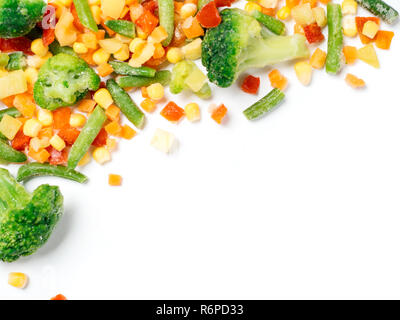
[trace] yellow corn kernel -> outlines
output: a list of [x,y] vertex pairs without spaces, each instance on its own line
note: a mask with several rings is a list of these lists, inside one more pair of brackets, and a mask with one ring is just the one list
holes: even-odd
[[147,42],[140,38],[135,38],[130,42],[129,47],[130,52],[135,53],[143,49],[146,43]]
[[32,85],[37,81],[38,75],[38,70],[34,68],[30,67],[24,71],[26,80],[27,82],[28,83]]
[[73,49],[76,53],[80,54],[84,54],[88,52],[88,49],[83,43],[79,42],[75,42],[73,45]]
[[312,67],[310,63],[306,61],[302,61],[295,64],[295,69],[296,75],[298,79],[302,84],[306,86],[310,84],[312,76]]
[[343,32],[345,36],[351,37],[355,37],[357,34],[358,33],[356,24],[355,17],[353,16],[345,16],[343,19]]
[[109,91],[107,89],[103,88],[101,88],[94,94],[93,98],[96,102],[98,104],[103,108],[106,109],[111,105],[113,104],[113,100],[111,95]]
[[84,45],[89,49],[97,49],[98,45],[98,40],[95,34],[91,32],[88,32],[81,35],[81,40]]
[[73,113],[70,117],[70,119],[69,123],[71,127],[78,128],[83,126],[86,122],[86,117],[81,114],[77,113]]
[[91,162],[91,157],[89,152],[88,151],[78,163],[78,166],[82,167],[86,165]]
[[95,20],[96,24],[100,24],[101,22],[101,18],[102,12],[100,6],[96,5],[91,5],[93,6],[90,6],[93,16],[94,20]]
[[352,15],[356,15],[358,6],[357,2],[353,0],[344,0],[342,3],[342,14],[345,15],[351,14]]
[[311,7],[310,3],[305,3],[299,5],[295,7],[291,10],[291,14],[296,23],[297,23],[303,26],[308,25],[309,25],[315,22],[315,20]]
[[45,47],[41,38],[39,38],[31,42],[31,51],[38,56],[41,57],[45,56],[48,52],[49,49],[46,45]]
[[143,29],[137,26],[136,28],[136,32],[138,37],[143,40],[147,39],[148,35],[147,33],[143,31]]
[[196,103],[190,103],[186,105],[184,109],[185,110],[185,114],[188,120],[192,122],[194,122],[200,120],[200,109],[198,104]]
[[155,102],[148,98],[147,98],[143,100],[140,105],[146,112],[153,112],[155,110],[156,106]]
[[367,21],[364,25],[363,27],[362,34],[366,36],[371,39],[373,39],[376,35],[379,30],[379,26],[374,22],[372,21]]
[[322,28],[326,26],[327,24],[327,17],[324,8],[320,7],[314,7],[316,8],[312,8],[312,11],[317,24],[318,24],[318,26]]
[[155,100],[159,100],[163,98],[164,96],[164,87],[159,83],[155,83],[147,87],[147,92],[150,99]]
[[44,126],[38,120],[34,119],[30,119],[26,121],[23,128],[23,133],[27,136],[32,137],[32,138],[37,136],[42,128]]
[[119,51],[114,54],[114,58],[121,61],[125,61],[129,59],[130,55],[129,48],[127,44],[123,44],[123,45]]
[[51,111],[44,109],[40,108],[38,111],[37,118],[38,116],[38,120],[44,127],[49,126],[53,123],[53,115]]
[[22,289],[26,287],[28,283],[28,277],[26,274],[17,272],[10,272],[8,278],[8,284],[12,286],[17,288]]
[[186,3],[181,7],[180,12],[180,17],[183,19],[185,19],[196,14],[197,10],[197,6],[195,4],[191,3]]
[[111,155],[109,151],[104,147],[97,147],[93,152],[93,157],[96,162],[100,164],[103,164],[111,160]]
[[62,151],[66,146],[66,144],[64,140],[57,135],[54,135],[49,141],[51,146],[58,151]]
[[175,64],[181,61],[184,57],[181,49],[180,48],[172,47],[168,50],[167,55],[167,59],[170,63]]
[[261,6],[255,3],[251,2],[247,2],[244,9],[246,9],[244,10],[250,13],[255,10],[260,11],[261,13],[262,9]]
[[0,122],[0,132],[8,139],[12,141],[18,132],[22,125],[22,124],[19,120],[12,117],[6,114],[6,116],[5,114]]
[[197,38],[197,39],[186,45],[181,48],[183,54],[186,59],[193,60],[199,59],[201,56],[201,48],[202,40],[199,38]]
[[73,0],[57,0],[65,7],[70,7],[71,5]]
[[92,57],[94,62],[98,65],[105,64],[103,63],[107,63],[110,58],[111,55],[102,48],[101,48],[94,52],[93,57]]
[[277,15],[277,17],[281,20],[285,20],[290,16],[290,12],[291,12],[290,8],[286,6],[283,6],[282,8],[278,10]]

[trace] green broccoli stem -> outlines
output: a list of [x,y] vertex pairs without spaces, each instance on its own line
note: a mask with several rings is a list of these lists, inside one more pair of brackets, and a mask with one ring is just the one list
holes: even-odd
[[98,27],[93,16],[93,14],[89,5],[88,0],[73,0],[79,19],[82,24],[82,25],[95,32],[97,32],[98,31]]
[[375,15],[381,18],[388,23],[391,24],[395,23],[399,17],[399,15],[398,11],[393,8],[385,2],[381,0],[356,0],[360,5]]
[[125,62],[115,61],[108,62],[112,67],[115,73],[119,75],[136,76],[154,78],[155,74],[156,74],[156,70],[148,67],[133,67],[129,65],[129,64]]
[[106,84],[107,88],[111,95],[115,103],[120,109],[123,114],[127,117],[130,122],[134,124],[138,128],[142,128],[144,124],[145,118],[144,114],[138,107],[126,91],[120,87],[113,79],[109,79]]
[[171,72],[168,70],[161,70],[163,71],[158,71],[153,78],[138,76],[129,76],[119,77],[117,80],[118,85],[123,88],[138,87],[148,86],[155,83],[159,83],[165,86],[169,84],[171,80]]
[[135,38],[136,33],[136,29],[135,24],[129,21],[123,20],[107,20],[105,23],[106,26],[115,32],[126,37],[131,38]]
[[79,183],[84,183],[88,180],[86,176],[79,172],[73,169],[63,166],[56,166],[48,164],[36,163],[30,163],[20,167],[18,171],[17,178],[17,182],[24,182],[30,179],[35,177],[46,176],[53,176],[78,182]]
[[281,35],[285,34],[286,30],[286,28],[285,24],[281,21],[263,13],[257,10],[253,10],[251,14],[258,21],[268,29],[272,32],[277,35]]
[[107,119],[107,117],[103,109],[99,106],[97,106],[89,117],[85,125],[82,130],[77,139],[71,148],[68,160],[68,168],[75,169],[79,162],[87,152],[103,126],[103,125]]
[[283,92],[276,88],[271,91],[264,97],[251,106],[243,112],[247,119],[250,120],[255,120],[259,118],[269,112],[279,104],[284,99],[285,95]]
[[13,209],[22,207],[26,205],[31,199],[31,195],[26,191],[24,187],[17,183],[13,176],[9,172],[9,171],[3,168],[0,168],[0,198],[2,201],[2,205],[0,211],[0,223],[1,221],[1,217],[2,209]]
[[342,15],[341,6],[338,4],[329,3],[327,6],[328,33],[328,49],[326,61],[326,69],[327,73],[333,74],[337,74],[340,70],[342,65],[342,56],[343,40],[342,19]]
[[12,163],[22,163],[26,161],[27,161],[27,156],[23,153],[16,150],[11,147],[8,142],[2,139],[0,139],[0,160]]
[[163,46],[166,47],[169,45],[173,37],[174,33],[174,15],[175,17],[174,8],[174,1],[172,0],[158,0],[158,9],[159,13],[160,25],[164,28],[168,35],[168,36],[162,43]]

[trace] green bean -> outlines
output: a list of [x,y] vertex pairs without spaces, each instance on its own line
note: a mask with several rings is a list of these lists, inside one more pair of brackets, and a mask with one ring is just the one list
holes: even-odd
[[135,38],[136,32],[135,24],[129,21],[123,20],[109,20],[105,22],[106,26],[115,32],[126,37],[133,38]]
[[127,117],[129,121],[133,123],[136,127],[141,128],[143,127],[145,119],[145,115],[137,106],[127,92],[126,92],[112,79],[107,80],[107,88],[111,95],[115,103],[120,109],[123,114]]
[[112,66],[112,67],[115,73],[121,75],[134,76],[138,76],[150,78],[154,78],[155,74],[156,74],[156,70],[148,67],[133,67],[128,64],[129,63],[116,61],[112,61],[108,63]]
[[72,48],[68,46],[61,46],[57,40],[54,41],[54,42],[49,45],[49,49],[52,54],[55,55],[62,53],[69,54],[77,57],[78,56]]
[[93,31],[96,32],[98,31],[98,27],[93,16],[93,14],[89,5],[88,0],[73,0],[73,2],[75,6],[78,17],[83,26],[84,26]]
[[343,42],[342,17],[341,6],[338,4],[329,3],[327,6],[328,33],[328,49],[326,63],[326,71],[331,74],[336,74],[340,71],[341,67],[342,54]]
[[385,21],[390,24],[393,24],[399,17],[399,13],[393,8],[382,0],[356,0],[360,5],[375,15],[382,18]]
[[63,166],[56,166],[48,164],[36,163],[31,163],[23,165],[19,168],[17,176],[17,182],[23,182],[35,177],[46,176],[53,176],[62,178],[82,183],[86,182],[88,180],[86,176],[79,172],[73,169]]
[[172,0],[158,0],[158,9],[159,13],[160,25],[164,28],[168,35],[168,36],[162,43],[164,47],[167,47],[170,43],[173,37],[174,33],[174,14],[175,16],[174,9],[174,1]]
[[7,70],[9,71],[13,71],[23,69],[27,66],[27,61],[25,55],[21,52],[14,52],[16,53],[11,53],[9,56],[9,61],[6,67]]
[[122,87],[123,88],[148,86],[155,83],[159,83],[165,86],[169,84],[171,79],[171,72],[167,70],[162,70],[164,71],[158,71],[153,78],[149,78],[137,76],[126,76],[118,78],[117,81],[118,85]]
[[89,117],[85,125],[82,130],[77,139],[71,148],[68,160],[68,167],[72,169],[76,168],[79,162],[83,157],[89,149],[91,145],[99,133],[101,129],[107,118],[107,117],[103,109],[99,106],[97,106]]
[[285,24],[281,21],[263,13],[257,10],[253,10],[252,12],[252,16],[269,30],[275,34],[277,35],[281,35],[285,34],[286,30],[286,28]]
[[21,115],[21,113],[14,107],[10,108],[4,109],[0,111],[0,122],[4,116],[5,115],[7,114],[8,115],[15,118],[16,117],[20,117]]
[[9,145],[8,141],[4,141],[3,139],[0,139],[0,160],[13,163],[21,163],[26,161],[27,160],[27,156],[25,154],[14,149]]
[[275,107],[283,100],[285,96],[283,92],[276,88],[275,88],[267,95],[254,104],[243,112],[247,119],[250,120],[255,120],[259,118],[268,112],[269,112]]

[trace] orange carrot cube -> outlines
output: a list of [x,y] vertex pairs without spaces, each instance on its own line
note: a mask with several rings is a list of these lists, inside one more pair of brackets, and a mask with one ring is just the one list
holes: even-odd
[[121,137],[127,140],[131,140],[136,134],[136,131],[129,126],[128,125],[124,125],[122,128]]
[[109,75],[114,71],[111,65],[107,63],[103,63],[97,67],[97,71],[100,77],[105,77]]
[[35,103],[32,95],[28,93],[23,93],[15,96],[13,103],[14,105],[21,113],[23,115],[26,117],[31,118],[34,116],[36,109],[36,105]]
[[286,89],[288,82],[287,78],[282,75],[279,70],[275,69],[268,74],[268,76],[272,87],[280,89],[282,91],[284,91]]
[[183,22],[182,27],[183,31],[185,35],[188,39],[191,39],[199,37],[204,35],[204,31],[199,22],[196,18],[190,17],[189,17]]
[[114,121],[111,122],[105,126],[105,129],[108,134],[115,136],[120,136],[122,131],[122,127],[121,126],[118,122]]
[[96,105],[96,103],[94,100],[90,99],[84,99],[79,103],[78,108],[78,110],[85,113],[91,113],[94,109]]
[[310,60],[310,63],[313,68],[317,69],[321,69],[324,67],[327,55],[326,52],[318,48],[314,51],[314,52]]
[[184,109],[181,108],[173,102],[171,101],[164,107],[160,114],[166,119],[169,121],[174,122],[176,122],[180,120],[184,115]]
[[386,50],[390,49],[392,40],[394,36],[394,32],[388,31],[379,30],[376,36],[376,40],[375,43],[378,48]]
[[226,115],[228,110],[227,109],[224,104],[221,104],[221,105],[212,111],[211,118],[219,124],[221,124],[223,119],[224,119]]
[[350,74],[347,74],[345,80],[347,84],[353,88],[358,89],[356,88],[361,88],[365,86],[365,81],[359,78],[354,75]]
[[346,64],[354,64],[357,59],[357,48],[352,46],[344,46],[343,49],[344,57],[345,55]]
[[108,182],[110,186],[121,186],[122,184],[122,177],[120,175],[114,174],[109,174],[109,177]]
[[43,149],[40,150],[36,152],[31,148],[30,147],[28,154],[29,157],[35,160],[40,163],[44,163],[47,162],[50,156],[49,152],[47,150]]
[[106,110],[106,114],[108,118],[112,121],[116,121],[118,122],[120,118],[120,109],[116,106],[112,104]]

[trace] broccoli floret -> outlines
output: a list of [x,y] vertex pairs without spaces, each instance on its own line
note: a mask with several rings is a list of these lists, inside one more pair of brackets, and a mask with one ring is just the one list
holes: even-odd
[[226,9],[221,12],[222,22],[219,26],[207,30],[206,34],[202,43],[202,63],[206,67],[210,81],[221,87],[229,87],[237,78],[240,73],[250,68],[259,68],[276,63],[292,59],[308,57],[309,53],[305,37],[297,34],[293,36],[278,36],[271,33],[254,18],[241,9]]
[[16,38],[28,34],[42,18],[46,4],[43,0],[0,0],[0,38]]
[[48,239],[63,213],[63,197],[58,187],[43,185],[39,186],[32,194],[28,193],[22,185],[18,184],[6,169],[0,168],[0,260],[7,262],[12,262],[23,256],[27,256],[32,254],[38,250]]
[[171,93],[176,94],[180,93],[184,90],[189,90],[196,94],[199,97],[203,99],[207,99],[211,97],[211,89],[207,81],[207,78],[200,70],[195,63],[189,60],[183,60],[175,65],[172,71],[172,78],[170,84],[170,89]]
[[41,68],[39,72],[38,79],[35,84],[34,89],[34,99],[39,106],[45,109],[54,110],[60,107],[71,106],[75,104],[80,100],[85,97],[89,90],[97,90],[100,85],[100,78],[95,72],[84,60],[69,54],[60,53],[47,60],[45,64]]

